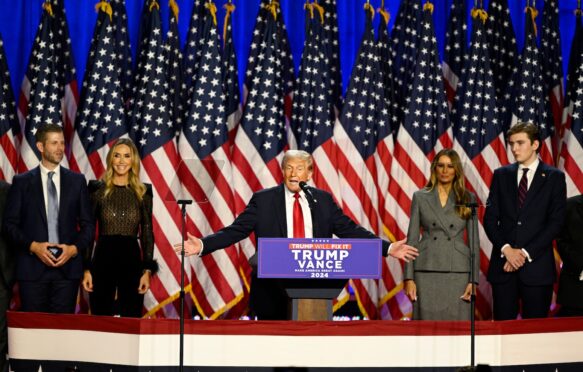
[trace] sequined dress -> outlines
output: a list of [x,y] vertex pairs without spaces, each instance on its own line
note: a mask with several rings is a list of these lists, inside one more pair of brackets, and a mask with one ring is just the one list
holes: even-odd
[[92,205],[98,231],[97,243],[93,251],[88,253],[85,259],[86,269],[90,270],[93,278],[93,291],[90,296],[91,313],[98,315],[116,315],[138,317],[142,316],[143,296],[138,293],[139,281],[145,269],[155,271],[156,266],[153,256],[154,241],[152,227],[152,196],[150,187],[141,202],[130,188],[122,186],[115,186],[109,195],[105,197],[105,184],[100,181],[91,181],[89,187]]

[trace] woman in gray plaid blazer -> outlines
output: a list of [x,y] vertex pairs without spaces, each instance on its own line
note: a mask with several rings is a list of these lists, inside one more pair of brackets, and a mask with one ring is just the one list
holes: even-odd
[[[470,276],[470,249],[464,237],[465,231],[470,231],[471,212],[466,203],[475,201],[475,195],[465,189],[463,168],[458,154],[453,149],[444,149],[439,152],[432,161],[430,179],[424,188],[414,193],[412,200],[410,220],[406,243],[419,249],[419,255],[416,260],[405,264],[405,293],[413,303],[413,318],[427,320],[465,320],[470,318],[470,297],[472,288]],[[475,253],[474,272],[479,273],[479,252]]]

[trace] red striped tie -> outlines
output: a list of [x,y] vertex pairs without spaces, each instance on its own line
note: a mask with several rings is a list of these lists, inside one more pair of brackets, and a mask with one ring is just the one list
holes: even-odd
[[301,204],[299,203],[300,194],[296,192],[294,195],[295,200],[293,208],[293,238],[304,238],[305,236],[304,222]]
[[527,174],[529,170],[528,168],[523,168],[523,174],[520,181],[518,191],[518,208],[522,208],[523,205],[526,198],[527,193],[528,189],[528,183]]

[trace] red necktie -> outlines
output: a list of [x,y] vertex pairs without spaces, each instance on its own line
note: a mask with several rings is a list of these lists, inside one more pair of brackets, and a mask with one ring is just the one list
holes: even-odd
[[293,238],[304,238],[305,236],[304,222],[301,204],[299,203],[300,194],[296,192],[294,195],[295,200],[293,208]]
[[527,193],[528,189],[528,183],[527,174],[529,170],[528,168],[523,168],[523,174],[519,183],[518,194],[518,207],[521,209],[523,205],[526,198]]

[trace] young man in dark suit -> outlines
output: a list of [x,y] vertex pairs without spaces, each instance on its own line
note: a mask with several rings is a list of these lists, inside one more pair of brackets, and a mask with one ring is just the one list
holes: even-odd
[[57,313],[74,313],[79,282],[83,272],[82,258],[86,249],[93,243],[94,226],[85,176],[70,171],[60,165],[65,151],[65,142],[62,128],[56,124],[49,124],[40,128],[36,133],[36,146],[41,156],[41,160],[39,166],[25,173],[15,176],[8,196],[4,218],[3,230],[16,256],[16,278],[19,284],[21,304],[21,310]]
[[538,127],[531,123],[519,123],[509,129],[507,136],[509,145],[516,162],[495,170],[492,180],[484,218],[484,226],[487,236],[493,244],[488,272],[488,280],[492,286],[494,313],[494,320],[507,320],[516,318],[522,304],[522,318],[543,318],[547,316],[551,301],[556,273],[552,242],[558,236],[563,224],[565,213],[566,187],[564,173],[540,161],[538,155],[541,144]]
[[[312,175],[313,162],[310,154],[300,150],[288,150],[282,159],[283,184],[257,192],[253,195],[246,208],[235,220],[232,224],[211,235],[199,239],[190,234],[185,244],[185,255],[205,255],[229,246],[247,237],[253,232],[256,238],[269,237],[284,237],[329,238],[335,235],[341,238],[377,238],[374,234],[358,225],[342,212],[329,193],[315,188],[309,188],[317,204],[317,208],[310,208],[309,201],[298,183],[308,181]],[[287,319],[287,297],[284,290],[274,280],[258,279],[254,269],[250,292],[250,307],[259,319]],[[405,244],[406,239],[391,244],[383,240],[383,256],[389,255],[406,261],[414,259],[417,254],[417,249]],[[303,223],[295,223],[294,212],[296,207]],[[182,248],[178,244],[174,249],[179,253]],[[253,267],[253,256],[250,260]]]
[[[0,372],[8,371],[6,357],[8,349],[7,329],[6,316],[6,312],[9,308],[12,292],[14,280],[14,267],[15,265],[13,255],[8,246],[4,238],[0,235]],[[3,216],[5,208],[7,195],[10,187],[8,183],[0,181],[0,227],[2,226]]]

